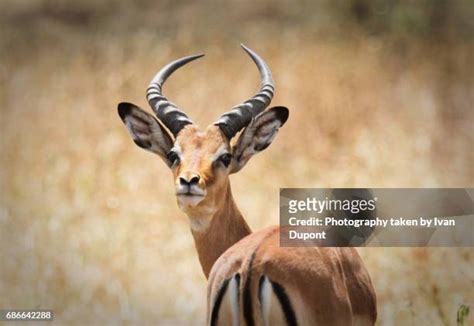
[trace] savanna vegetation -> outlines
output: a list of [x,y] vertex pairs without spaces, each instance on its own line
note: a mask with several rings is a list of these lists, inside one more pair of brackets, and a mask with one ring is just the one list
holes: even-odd
[[[277,86],[273,104],[289,106],[291,116],[271,146],[231,179],[235,198],[253,230],[278,222],[279,187],[472,187],[474,183],[474,70],[474,3],[470,1],[304,1],[300,2],[272,1],[136,1],[132,2],[83,0],[71,2],[52,0],[17,1],[3,0],[0,5],[0,309],[54,309],[57,323],[101,325],[119,321],[127,323],[194,324],[205,320],[206,281],[199,266],[187,220],[175,203],[171,174],[161,160],[134,146],[116,113],[117,102],[128,101],[147,107],[144,95],[149,80],[161,66],[179,57],[204,51],[208,56],[174,74],[165,87],[165,93],[202,126],[211,123],[224,111],[252,95],[259,88],[257,70],[238,45],[242,42],[259,53],[269,63]],[[359,250],[367,264],[377,293],[380,325],[455,325],[459,307],[474,306],[474,251],[470,248],[368,248]],[[473,323],[473,316],[463,315],[464,324]]]

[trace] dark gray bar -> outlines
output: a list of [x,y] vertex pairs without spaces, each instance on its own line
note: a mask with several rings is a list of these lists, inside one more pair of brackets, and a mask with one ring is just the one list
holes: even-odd
[[280,245],[286,247],[314,246],[349,247],[363,246],[382,247],[474,247],[474,189],[373,189],[337,188],[299,189],[285,188],[280,190]]
[[51,310],[17,310],[14,309],[10,310],[0,310],[0,321],[52,321],[54,318],[54,312]]

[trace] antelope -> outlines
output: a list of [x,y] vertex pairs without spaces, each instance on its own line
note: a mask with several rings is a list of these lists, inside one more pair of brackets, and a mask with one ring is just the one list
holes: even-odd
[[[355,248],[313,247],[284,248],[279,246],[279,226],[269,227],[253,233],[234,202],[228,175],[240,171],[253,155],[267,148],[288,118],[289,112],[286,107],[278,106],[267,109],[274,95],[274,86],[270,70],[262,58],[243,44],[242,47],[255,63],[260,73],[261,87],[257,94],[219,117],[217,121],[202,130],[197,127],[184,112],[166,98],[162,92],[163,84],[174,71],[188,63],[203,56],[203,54],[185,57],[170,63],[157,73],[147,89],[147,99],[157,118],[131,103],[122,102],[118,106],[118,113],[133,140],[138,146],[159,156],[172,171],[178,207],[189,217],[191,231],[202,269],[208,281],[207,300],[207,320],[210,325],[374,325],[376,318],[376,296],[368,273]],[[236,142],[230,142],[243,129]]]

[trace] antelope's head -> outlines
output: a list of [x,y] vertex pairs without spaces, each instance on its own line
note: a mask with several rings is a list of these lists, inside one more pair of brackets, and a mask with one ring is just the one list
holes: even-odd
[[[265,62],[254,52],[242,45],[259,69],[262,87],[255,96],[231,109],[212,124],[201,130],[190,120],[188,116],[162,94],[162,87],[167,78],[177,69],[187,63],[203,56],[198,55],[182,58],[167,65],[153,78],[147,91],[147,99],[158,119],[133,104],[123,102],[118,105],[118,112],[133,140],[138,146],[158,155],[173,172],[175,191],[179,207],[190,216],[208,216],[218,209],[229,188],[229,174],[239,171],[253,155],[268,147],[281,126],[286,122],[289,113],[286,107],[274,107],[265,111],[273,96],[274,88],[271,74]],[[242,128],[245,128],[234,145],[230,145],[232,139]]]

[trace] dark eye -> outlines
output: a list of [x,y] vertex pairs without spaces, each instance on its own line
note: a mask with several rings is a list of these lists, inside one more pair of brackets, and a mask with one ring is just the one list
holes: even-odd
[[173,151],[169,151],[171,152],[168,152],[167,157],[170,163],[174,166],[179,164],[180,163],[180,159],[177,153]]
[[232,157],[232,155],[228,153],[221,155],[218,159],[218,161],[222,162],[222,164],[226,167],[228,167],[231,161]]

